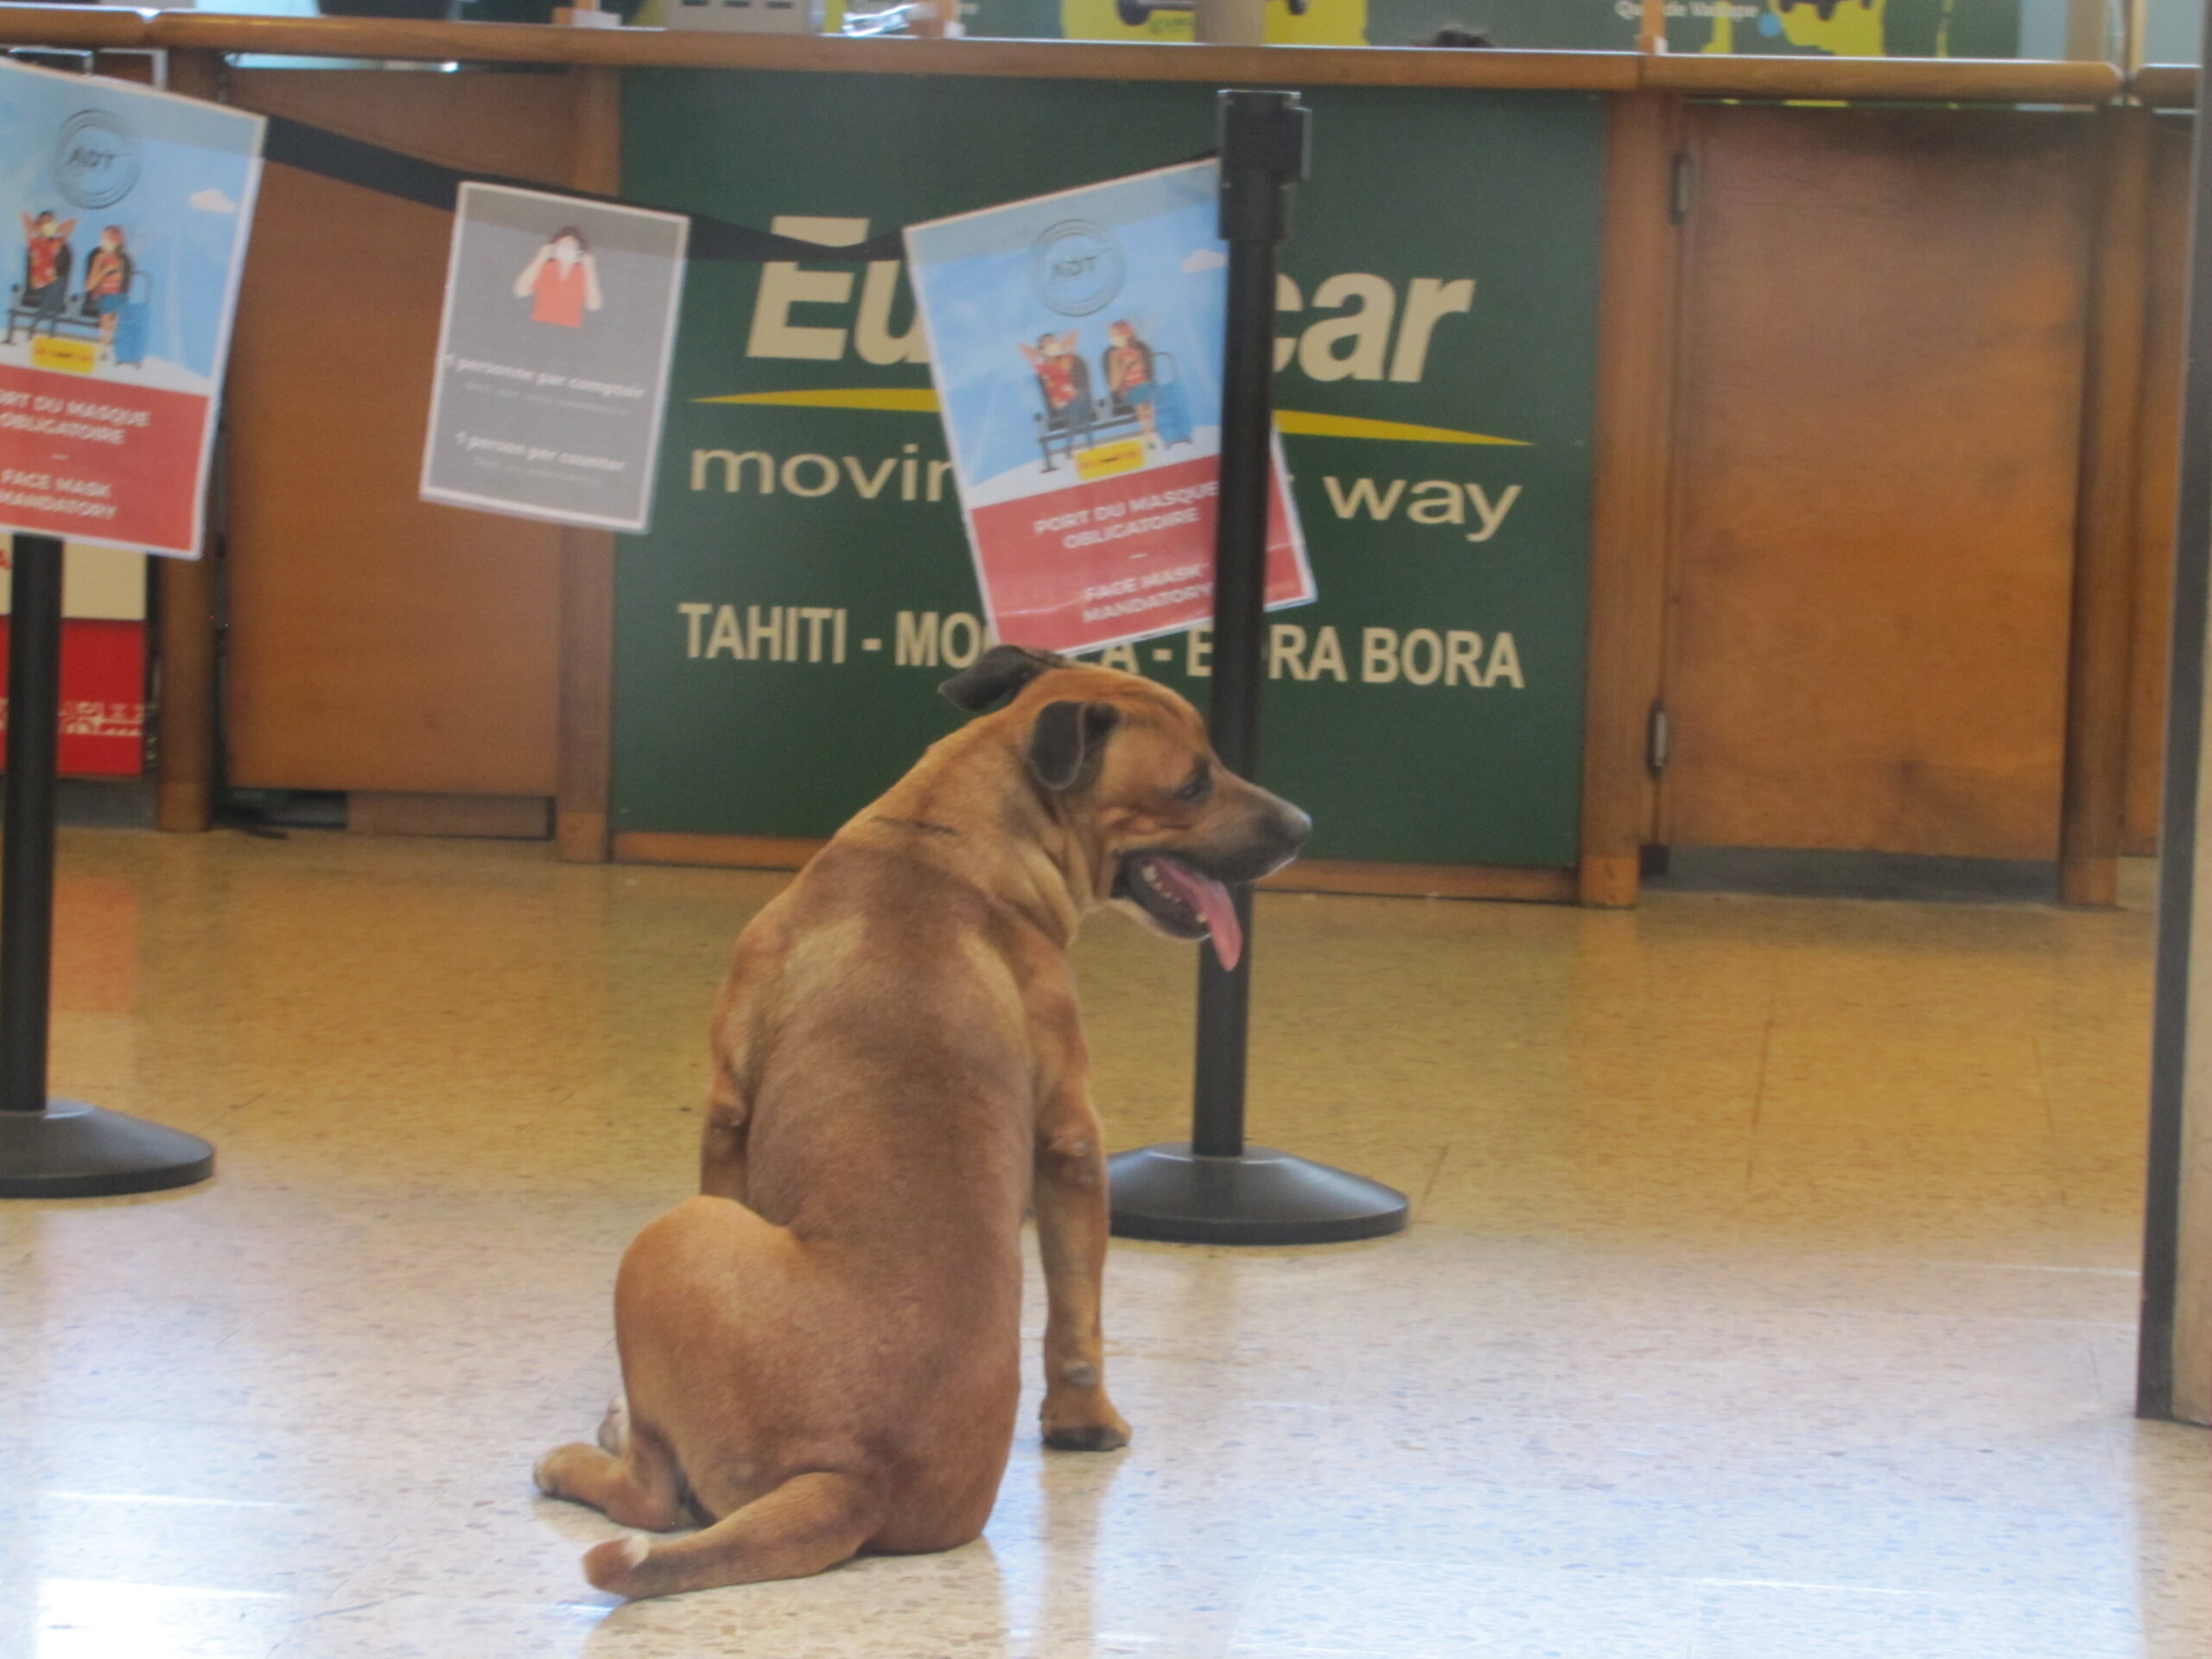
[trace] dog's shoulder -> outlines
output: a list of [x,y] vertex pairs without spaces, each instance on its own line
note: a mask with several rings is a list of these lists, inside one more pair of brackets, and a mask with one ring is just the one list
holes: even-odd
[[949,860],[933,855],[931,847],[892,832],[842,833],[819,851],[777,902],[776,931],[787,949],[828,931],[865,937],[872,951],[925,950],[928,939],[988,930],[991,906],[988,897]]

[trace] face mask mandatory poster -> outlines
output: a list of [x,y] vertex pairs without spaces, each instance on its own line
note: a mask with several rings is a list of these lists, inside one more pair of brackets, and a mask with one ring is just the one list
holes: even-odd
[[[1075,652],[1181,630],[1211,619],[1226,299],[1226,248],[1216,235],[1217,168],[1206,161],[910,227],[909,264],[929,339],[931,365],[982,593],[998,639],[1038,648]],[[1277,447],[1271,470],[1266,602],[1269,609],[1310,602],[1316,594]]]
[[0,333],[0,528],[196,557],[200,550],[207,471],[238,283],[259,175],[261,118],[118,82],[0,63],[0,290],[6,293],[5,333]]

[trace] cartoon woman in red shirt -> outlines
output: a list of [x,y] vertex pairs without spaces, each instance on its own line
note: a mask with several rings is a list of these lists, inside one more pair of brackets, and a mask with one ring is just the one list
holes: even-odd
[[86,304],[99,317],[102,348],[111,353],[118,317],[128,296],[132,267],[122,227],[111,225],[103,227],[99,243],[87,264],[85,285]]
[[516,283],[513,291],[517,297],[532,299],[531,321],[570,328],[581,328],[586,312],[601,309],[603,303],[594,259],[579,231],[565,226],[538,250]]
[[1042,334],[1034,346],[1026,342],[1017,342],[1020,353],[1041,381],[1049,408],[1056,415],[1073,406],[1080,395],[1074,353],[1079,330],[1071,329],[1064,334]]

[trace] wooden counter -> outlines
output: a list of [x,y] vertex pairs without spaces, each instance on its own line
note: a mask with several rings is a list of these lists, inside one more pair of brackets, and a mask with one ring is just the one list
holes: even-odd
[[1236,47],[1201,44],[753,35],[655,29],[575,30],[528,25],[222,15],[213,11],[154,12],[0,4],[0,43],[175,49],[368,60],[684,67],[882,74],[956,74],[1046,79],[1178,80],[1221,85],[1343,85],[1629,92],[1643,89],[1706,97],[1824,99],[1834,99],[2096,104],[2120,96],[2125,78],[2107,63],[2012,60],[1909,60],[1494,50],[1455,52],[1393,48]]
[[[2157,770],[2179,281],[2187,176],[2172,135],[2145,109],[2193,100],[2195,70],[2145,68],[2130,88],[2109,65],[735,36],[0,6],[0,41],[171,53],[180,81],[462,166],[609,189],[621,70],[688,67],[774,73],[1585,92],[1610,97],[1579,893],[1586,903],[1633,903],[1643,845],[1741,843],[2061,860],[2070,900],[2109,903],[2117,852],[2149,850]],[[421,808],[417,822],[525,823],[552,798],[567,856],[607,853],[611,550],[594,539],[418,505],[413,497],[429,348],[347,349],[346,373],[373,378],[344,416],[345,460],[334,470],[311,385],[331,370],[333,342],[423,332],[446,223],[437,213],[273,168],[248,281],[232,385],[231,775],[240,784],[345,789]],[[221,68],[231,53],[535,67],[437,76]],[[1568,891],[1561,872],[1407,869],[1402,888],[1526,896]],[[192,757],[195,662],[172,630],[163,753]],[[1672,728],[1668,770],[1649,766],[1655,709]],[[404,296],[371,268],[381,258],[408,272]],[[1390,888],[1388,865],[1342,885]]]

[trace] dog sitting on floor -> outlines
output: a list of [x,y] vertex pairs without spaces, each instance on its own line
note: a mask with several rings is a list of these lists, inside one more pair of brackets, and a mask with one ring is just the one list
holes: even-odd
[[701,1529],[665,1540],[632,1535],[591,1548],[583,1571],[596,1587],[635,1598],[817,1573],[856,1554],[947,1550],[978,1537],[991,1511],[1011,1446],[1020,1383],[1020,1226],[1033,1208],[1048,1294],[1043,1438],[1061,1450],[1110,1451],[1130,1438],[1105,1389],[1099,1300],[1109,1222],[1105,1165],[1067,949],[1086,912],[1115,901],[1177,939],[1205,940],[1232,967],[1243,944],[1228,886],[1257,880],[1294,858],[1312,827],[1305,813],[1222,767],[1189,703],[1143,677],[998,645],[942,689],[970,712],[1012,700],[934,745],[904,779],[850,822],[743,931],[712,1020],[715,1076],[702,1145],[702,1192],[646,1226],[622,1260],[614,1306],[624,1389],[594,1445],[567,1444],[539,1460],[537,1485],[648,1532]]

